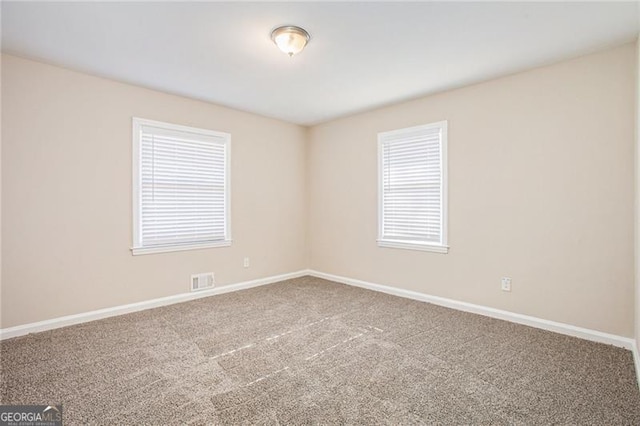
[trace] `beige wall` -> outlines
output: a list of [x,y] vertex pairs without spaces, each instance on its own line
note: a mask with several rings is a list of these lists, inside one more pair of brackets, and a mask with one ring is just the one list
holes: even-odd
[[[2,327],[2,316],[3,310],[2,305],[3,305],[1,297],[2,293],[2,225],[1,227],[2,221],[2,154],[1,156],[2,150],[2,101],[1,103],[2,95],[2,55],[0,55],[0,330]],[[2,6],[0,3],[0,12]],[[0,23],[1,21],[1,12],[0,14]]]
[[[3,257],[2,280],[2,328],[165,296],[188,292],[190,273],[214,271],[219,285],[296,271],[307,267],[306,240],[306,129],[279,121],[91,76],[11,56],[3,55],[2,60],[2,221]],[[227,132],[231,134],[232,235],[232,247],[137,256],[131,256],[131,120],[133,116]],[[243,269],[243,256],[250,256],[251,268]]]
[[[626,336],[634,336],[633,238],[635,45],[628,45],[613,50],[334,121],[308,129],[242,112],[149,90],[6,55],[2,55],[2,274],[1,328],[186,292],[191,273],[215,271],[219,286],[307,268],[488,306]],[[131,256],[131,120],[132,115],[232,133],[232,247],[139,256]],[[376,133],[441,120],[449,121],[449,251],[448,255],[377,247]],[[505,294],[498,289],[501,275],[513,277],[513,291]],[[251,268],[242,268],[243,256],[251,257]]]
[[[634,220],[635,226],[635,299],[635,335],[637,352],[640,353],[640,35],[636,41],[636,65],[635,69],[636,83],[635,91],[636,97],[635,122],[636,126],[635,143],[635,175],[634,179],[635,191],[635,216]],[[640,378],[640,371],[636,371],[636,375]]]
[[[634,129],[635,45],[630,45],[476,85],[329,122],[311,129],[309,153],[310,216],[309,220],[311,269],[492,307],[630,337],[634,335],[634,205]],[[434,122],[448,119],[449,155],[449,255],[377,247],[377,183],[376,138],[378,132]],[[500,292],[500,276],[513,277],[512,293]]]

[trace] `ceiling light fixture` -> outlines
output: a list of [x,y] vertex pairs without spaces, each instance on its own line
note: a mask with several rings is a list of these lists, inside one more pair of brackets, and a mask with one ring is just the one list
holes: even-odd
[[283,26],[273,30],[271,34],[271,38],[281,51],[289,55],[290,57],[302,51],[310,39],[310,36],[308,32],[302,28],[295,26]]

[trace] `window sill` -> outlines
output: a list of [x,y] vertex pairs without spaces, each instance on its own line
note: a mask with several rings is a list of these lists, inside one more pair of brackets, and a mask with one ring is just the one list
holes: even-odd
[[439,253],[443,254],[447,254],[449,250],[449,246],[440,245],[436,245],[420,243],[414,243],[401,241],[387,240],[377,240],[378,246],[385,248],[392,248],[412,250],[425,251]]
[[150,254],[171,252],[191,250],[211,248],[218,247],[224,247],[231,246],[232,240],[225,240],[223,241],[211,242],[205,243],[193,244],[175,245],[169,246],[147,247],[135,247],[131,248],[132,254],[135,255],[141,255]]

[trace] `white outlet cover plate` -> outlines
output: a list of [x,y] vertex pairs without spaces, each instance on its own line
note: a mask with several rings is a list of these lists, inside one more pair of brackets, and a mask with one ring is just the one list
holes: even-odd
[[511,278],[507,277],[503,277],[501,280],[501,289],[504,291],[511,291]]

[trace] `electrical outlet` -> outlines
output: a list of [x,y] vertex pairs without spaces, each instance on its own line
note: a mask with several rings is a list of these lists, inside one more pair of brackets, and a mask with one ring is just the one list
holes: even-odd
[[502,277],[501,282],[501,290],[503,291],[510,292],[511,290],[511,278],[509,277]]
[[250,265],[250,261],[249,257],[245,257],[244,260],[244,264],[243,262],[244,268],[248,268]]

